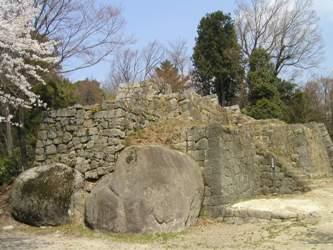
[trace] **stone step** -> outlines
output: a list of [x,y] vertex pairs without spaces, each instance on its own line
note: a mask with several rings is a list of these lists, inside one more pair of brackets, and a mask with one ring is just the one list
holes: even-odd
[[269,198],[267,199],[256,199],[238,203],[228,207],[224,207],[224,212],[223,221],[230,223],[238,223],[238,224],[251,222],[261,220],[281,220],[300,221],[312,224],[316,224],[320,219],[319,213],[320,207],[309,200],[304,199],[295,199],[273,198]]

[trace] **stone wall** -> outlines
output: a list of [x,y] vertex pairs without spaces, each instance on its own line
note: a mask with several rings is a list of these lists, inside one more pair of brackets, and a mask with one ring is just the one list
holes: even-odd
[[[106,102],[101,105],[87,107],[83,107],[79,105],[66,109],[57,110],[48,112],[40,128],[36,149],[35,165],[42,165],[54,163],[63,163],[78,170],[83,174],[86,181],[86,190],[90,191],[94,185],[101,177],[114,171],[115,163],[119,154],[126,146],[126,138],[130,135],[143,128],[147,127],[151,124],[162,119],[172,119],[177,116],[183,115],[190,119],[194,116],[200,120],[207,120],[214,109],[215,103],[211,98],[200,98],[194,94],[187,98],[187,94],[177,94],[165,96],[153,96],[126,98],[117,98],[117,100]],[[211,107],[208,111],[203,108]]]
[[215,98],[210,96],[203,98],[191,92],[179,94],[155,95],[150,87],[146,92],[139,91],[135,90],[128,95],[127,89],[123,88],[116,99],[97,106],[86,107],[76,106],[66,109],[48,112],[40,130],[36,147],[36,165],[44,165],[58,162],[63,163],[81,172],[85,179],[85,191],[90,192],[98,180],[105,175],[113,172],[119,153],[130,144],[166,144],[173,148],[189,154],[201,167],[205,184],[205,191],[202,215],[214,217],[223,216],[224,207],[228,204],[259,195],[278,193],[289,193],[308,190],[311,179],[332,176],[333,145],[325,127],[321,124],[289,125],[277,120],[258,121],[244,115],[235,107],[223,109],[218,106]]
[[202,213],[202,215],[213,217],[217,217],[221,215],[224,206],[235,201],[252,197],[255,195],[258,189],[257,184],[258,175],[256,172],[255,152],[255,148],[251,141],[251,137],[247,134],[238,129],[232,130],[217,124],[211,124],[205,130],[201,128],[197,129],[192,129],[189,139],[190,145],[193,145],[188,152],[193,158],[199,162],[202,167],[205,186],[205,192]]
[[303,192],[309,190],[312,178],[319,178],[333,176],[327,149],[316,130],[312,130],[303,125],[289,125],[276,121],[266,121],[266,129],[261,128],[265,126],[261,120],[258,129],[254,129],[258,124],[248,124],[244,127],[231,126],[222,126],[218,124],[211,124],[207,127],[192,128],[185,132],[187,144],[186,152],[198,162],[202,169],[205,185],[205,192],[202,215],[213,217],[223,216],[225,206],[232,203],[259,195],[278,194],[290,194],[296,192]]

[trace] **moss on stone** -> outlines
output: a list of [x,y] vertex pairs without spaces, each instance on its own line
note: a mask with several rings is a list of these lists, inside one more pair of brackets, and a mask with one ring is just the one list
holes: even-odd
[[[71,169],[67,170],[59,166],[54,166],[46,171],[39,173],[38,177],[28,180],[22,184],[21,189],[20,198],[22,202],[19,209],[14,209],[13,215],[20,220],[32,225],[56,225],[65,223],[69,221],[69,217],[68,212],[71,205],[71,200],[74,190],[73,184],[74,180],[74,173]],[[23,204],[25,208],[22,209]]]

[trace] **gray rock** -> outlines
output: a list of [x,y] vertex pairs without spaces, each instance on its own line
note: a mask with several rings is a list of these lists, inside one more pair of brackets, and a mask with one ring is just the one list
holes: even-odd
[[46,154],[49,155],[53,155],[57,153],[57,149],[55,145],[50,145],[46,147]]
[[36,143],[36,147],[37,149],[42,148],[44,147],[44,143],[40,140],[39,139]]
[[36,153],[37,155],[41,155],[44,154],[44,148],[36,148],[35,154]]
[[72,139],[72,135],[70,133],[66,132],[65,134],[64,132],[63,141],[64,145],[65,144],[69,143]]
[[199,168],[193,160],[185,154],[159,146],[135,146],[125,149],[120,155],[114,173],[106,176],[96,185],[91,194],[87,199],[86,206],[86,221],[91,228],[106,230],[114,232],[131,232],[138,233],[179,231],[192,224],[196,221],[200,211],[204,189],[202,177]]
[[46,158],[47,157],[43,154],[36,154],[35,159],[35,161],[40,162],[44,161]]
[[85,137],[81,137],[80,142],[83,143],[87,143],[89,141],[89,137],[87,136],[83,136]]
[[105,130],[103,133],[103,135],[111,137],[125,138],[125,132],[122,131],[118,129],[107,129],[109,130]]
[[76,210],[73,200],[73,195],[83,187],[83,178],[78,172],[62,164],[55,164],[51,165],[47,165],[30,169],[21,174],[16,180],[13,187],[10,201],[11,213],[17,220],[30,225],[37,226],[52,226],[65,224],[71,222],[71,216]]
[[58,137],[53,140],[53,144],[58,145],[62,143],[62,142],[61,138]]
[[93,170],[85,172],[85,179],[90,180],[98,180],[99,177],[98,172],[96,169],[94,170]]
[[38,138],[41,140],[46,140],[47,138],[47,131],[43,131],[45,130],[41,131],[38,133]]
[[88,134],[90,135],[94,135],[98,134],[98,130],[95,126],[94,128],[90,128]]
[[48,138],[51,139],[55,139],[57,136],[56,132],[52,130],[48,131]]
[[84,159],[85,158],[78,157],[76,160],[75,169],[82,173],[83,174],[89,170],[90,168],[90,166],[89,161]]
[[67,151],[67,146],[63,144],[59,144],[61,145],[58,145],[57,149],[59,153],[66,153]]

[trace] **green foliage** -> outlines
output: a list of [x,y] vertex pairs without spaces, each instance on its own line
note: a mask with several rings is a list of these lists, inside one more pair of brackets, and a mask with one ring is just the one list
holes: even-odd
[[3,155],[0,154],[0,186],[3,184],[8,183],[10,180],[11,182],[12,177],[17,175],[19,172],[18,165],[19,167],[18,158],[19,152],[15,151],[14,152],[13,156]]
[[41,96],[41,100],[46,103],[48,108],[55,109],[64,108],[73,105],[77,103],[77,99],[74,94],[75,86],[68,80],[63,78],[55,73],[49,73],[45,78],[46,85],[38,84],[34,89],[35,92]]
[[277,82],[277,87],[280,97],[281,100],[287,105],[289,105],[289,102],[291,102],[295,96],[295,95],[297,92],[297,85],[293,83],[283,80],[281,80]]
[[319,108],[312,102],[314,102],[312,97],[306,92],[301,90],[297,90],[290,100],[287,107],[285,120],[290,123],[305,123],[314,121],[317,122],[324,122],[325,120],[325,116]]
[[[35,107],[30,110],[21,110],[21,116],[18,111],[14,120],[20,120],[24,127],[12,127],[12,135],[14,139],[14,151],[12,157],[7,156],[6,152],[0,152],[0,184],[9,181],[12,177],[18,175],[23,168],[28,169],[30,166],[34,159],[36,141],[40,123],[43,118],[45,109],[42,107]],[[54,109],[64,108],[75,104],[78,101],[74,95],[75,87],[72,83],[65,79],[55,73],[49,73],[43,77],[47,85],[39,84],[35,84],[33,88],[34,92],[40,95],[42,101],[47,104],[47,108]]]
[[250,69],[248,75],[249,94],[249,98],[250,106],[246,108],[245,112],[249,115],[257,119],[264,119],[275,118],[282,119],[284,116],[284,112],[285,106],[281,98],[281,93],[287,99],[290,94],[289,92],[292,88],[290,84],[286,82],[282,82],[275,74],[273,65],[270,60],[270,57],[264,49],[255,49],[250,58]]
[[[77,99],[74,94],[75,86],[71,82],[64,78],[53,72],[46,75],[44,79],[46,83],[45,85],[39,84],[35,87],[34,91],[39,94],[43,102],[47,104],[47,108],[52,109],[67,108],[65,107],[71,106],[77,103]],[[39,128],[40,123],[43,119],[44,113],[43,114],[44,109],[40,107],[36,107],[32,109],[24,111],[24,115],[23,128],[16,128],[17,132],[21,132],[21,141],[16,141],[16,146],[21,147],[21,159],[23,159],[27,165],[31,164],[34,159],[35,146],[37,139],[37,135]]]
[[259,100],[264,98],[268,99],[275,98],[279,98],[279,93],[277,87],[279,80],[274,73],[274,68],[270,61],[270,57],[264,49],[255,49],[250,58],[250,70],[248,74],[248,83],[250,92],[249,97],[250,104],[255,104]]
[[212,13],[202,18],[198,27],[198,36],[196,39],[196,44],[194,48],[193,61],[195,69],[195,75],[200,85],[203,94],[217,93],[221,105],[230,105],[236,96],[243,78],[244,72],[241,63],[241,52],[238,43],[233,21],[230,14],[227,15],[220,11]]
[[248,107],[245,111],[246,114],[256,119],[272,119],[270,118],[282,119],[284,114],[283,107],[282,109],[282,104],[277,100],[271,100],[264,98],[259,100],[255,103],[255,104]]

